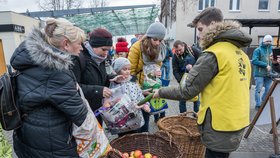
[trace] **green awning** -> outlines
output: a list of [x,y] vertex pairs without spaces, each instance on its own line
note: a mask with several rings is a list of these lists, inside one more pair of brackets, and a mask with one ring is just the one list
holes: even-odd
[[159,6],[151,6],[153,7],[137,8],[128,9],[120,10],[115,10],[99,12],[90,13],[73,15],[74,16],[66,16],[65,18],[72,22],[76,25],[81,28],[86,32],[88,31],[92,31],[93,29],[101,27],[106,29],[112,33],[115,36],[129,35],[134,34],[145,33],[150,24],[153,23],[158,16],[159,12]]

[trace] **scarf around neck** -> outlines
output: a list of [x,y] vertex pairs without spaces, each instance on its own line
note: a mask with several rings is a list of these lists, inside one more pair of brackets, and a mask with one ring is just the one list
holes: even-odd
[[92,60],[93,60],[97,63],[98,67],[100,64],[101,62],[102,64],[103,60],[104,62],[107,57],[102,57],[96,54],[93,50],[91,46],[87,40],[85,43],[84,41],[84,45],[85,47],[88,51],[90,55]]
[[154,61],[149,60],[149,57],[146,56],[145,53],[142,53],[142,55],[143,61],[145,65],[156,64],[163,61],[166,55],[166,47],[162,42],[159,47],[160,47],[159,49],[159,53],[158,58],[153,60]]

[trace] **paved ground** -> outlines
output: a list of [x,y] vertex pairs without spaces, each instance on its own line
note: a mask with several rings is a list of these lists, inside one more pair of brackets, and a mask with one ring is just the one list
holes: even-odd
[[[232,153],[231,154],[230,158],[268,158],[269,156],[270,155],[274,153],[272,139],[272,135],[268,133],[271,127],[270,125],[262,125],[264,126],[260,126],[254,127],[248,139],[243,139],[237,151]],[[173,115],[177,115],[179,112],[178,102],[174,101],[168,100],[169,106],[169,108],[166,113],[167,116]],[[255,106],[253,93],[254,91],[254,87],[252,87],[251,92],[251,120],[253,119],[256,113],[254,109],[254,104]],[[150,117],[150,133],[155,133],[158,129],[154,121],[153,117]],[[116,138],[118,137],[115,135],[111,135],[107,133],[109,139],[112,140]],[[188,103],[187,108],[188,110],[192,110],[192,103]],[[11,142],[11,132],[7,134],[5,135],[8,135],[9,142]],[[173,80],[172,79],[171,85],[177,85],[177,83]],[[15,154],[13,158],[16,158]],[[278,127],[278,131],[279,129],[280,127]]]

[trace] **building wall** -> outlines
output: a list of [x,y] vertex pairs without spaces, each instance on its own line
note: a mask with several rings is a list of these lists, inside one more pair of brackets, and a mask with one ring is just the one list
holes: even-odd
[[0,12],[0,16],[1,22],[0,20],[0,25],[7,24],[14,24],[24,26],[25,30],[25,33],[9,32],[0,32],[0,39],[2,39],[2,43],[4,51],[5,58],[6,64],[9,64],[10,59],[15,49],[25,38],[32,29],[34,27],[35,27],[39,28],[39,25],[40,21],[36,19],[23,15],[14,12],[8,11],[4,11],[6,12]]
[[[269,7],[268,11],[259,11],[258,8],[259,0],[240,0],[240,11],[230,11],[229,6],[229,0],[216,0],[216,7],[221,9],[224,15],[224,19],[279,19],[280,15],[280,11],[278,11],[278,6],[279,0],[269,0]],[[191,23],[195,16],[202,12],[198,10],[198,0],[177,0],[177,7],[176,12],[177,16],[176,23],[176,32],[174,36],[175,40],[182,40],[186,42],[186,43],[190,45],[194,43],[194,28],[187,27],[188,24]],[[277,37],[278,31],[278,27],[255,27],[250,31],[253,31],[251,35],[253,39],[252,45],[258,45],[259,42],[258,39],[259,36],[263,36],[267,34],[270,34]],[[247,32],[249,32],[249,27],[243,27],[242,29]],[[175,28],[171,28],[172,31]]]

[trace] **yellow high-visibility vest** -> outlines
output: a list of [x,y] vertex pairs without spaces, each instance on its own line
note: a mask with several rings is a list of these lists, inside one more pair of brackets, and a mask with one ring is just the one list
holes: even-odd
[[251,68],[250,61],[247,55],[240,49],[234,45],[228,42],[218,42],[204,51],[213,53],[216,57],[218,65],[218,73],[205,88],[201,93],[201,106],[198,115],[198,124],[202,124],[204,121],[207,109],[211,111],[212,124],[212,128],[217,131],[236,131],[241,129],[249,125],[250,99],[250,90],[249,90],[251,75]]

